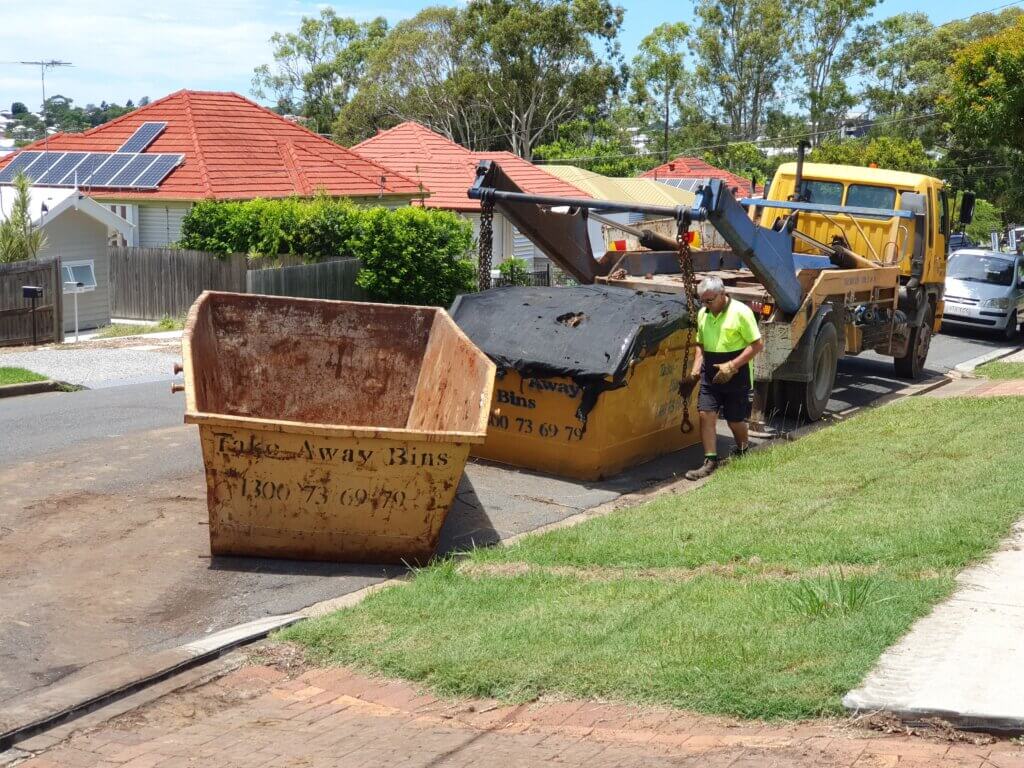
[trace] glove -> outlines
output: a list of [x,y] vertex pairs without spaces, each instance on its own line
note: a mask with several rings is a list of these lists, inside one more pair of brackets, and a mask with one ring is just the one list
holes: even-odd
[[727,363],[718,364],[714,366],[718,371],[713,378],[713,384],[726,384],[736,375],[737,371],[731,362],[725,362]]
[[695,373],[691,373],[681,379],[679,386],[679,393],[684,400],[688,399],[699,382],[700,378],[699,374]]

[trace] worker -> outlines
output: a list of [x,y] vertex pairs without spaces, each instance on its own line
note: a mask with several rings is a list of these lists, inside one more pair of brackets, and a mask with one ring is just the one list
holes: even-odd
[[725,417],[736,443],[732,456],[740,457],[748,450],[749,442],[747,421],[750,415],[753,378],[752,360],[764,347],[755,316],[750,308],[728,296],[721,278],[710,276],[700,282],[698,292],[702,306],[698,312],[697,321],[696,352],[691,372],[684,383],[691,392],[699,380],[698,410],[704,455],[703,466],[685,473],[686,479],[695,480],[710,476],[719,466],[716,430],[718,415]]

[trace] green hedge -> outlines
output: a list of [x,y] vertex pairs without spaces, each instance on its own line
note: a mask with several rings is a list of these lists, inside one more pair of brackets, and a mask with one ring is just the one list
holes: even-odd
[[349,201],[319,196],[311,200],[291,199],[269,200],[259,199],[237,202],[203,201],[195,205],[184,219],[179,247],[223,254],[246,253],[252,256],[301,255],[312,263],[338,257],[357,257],[364,265],[356,280],[374,301],[448,306],[459,293],[475,290],[475,265],[466,258],[472,244],[472,229],[470,223],[451,212],[410,207],[394,209],[360,207]]

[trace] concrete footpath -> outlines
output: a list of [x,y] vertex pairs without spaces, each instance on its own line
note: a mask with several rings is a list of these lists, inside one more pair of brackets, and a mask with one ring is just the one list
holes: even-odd
[[[515,706],[488,700],[439,700],[406,683],[367,678],[343,668],[305,669],[299,661],[245,666],[220,679],[163,698],[94,727],[77,726],[75,733],[48,733],[19,745],[20,751],[6,753],[23,768],[122,766],[128,768],[306,766],[321,768],[508,766],[564,765],[582,768],[688,766],[707,768],[820,767],[983,768],[1024,768],[1024,747],[1017,743],[945,730],[914,736],[885,720],[837,721],[775,725],[698,716],[667,709],[581,701],[542,701]],[[287,655],[288,646],[269,651]]]
[[[964,571],[957,578],[958,588],[952,598],[936,607],[931,614],[917,622],[901,641],[886,651],[864,682],[844,698],[844,705],[854,711],[886,711],[910,722],[937,715],[960,727],[983,729],[992,732],[1024,733],[1024,519],[996,553],[986,561]],[[933,396],[1024,396],[1024,380],[995,381],[963,379],[935,392]]]

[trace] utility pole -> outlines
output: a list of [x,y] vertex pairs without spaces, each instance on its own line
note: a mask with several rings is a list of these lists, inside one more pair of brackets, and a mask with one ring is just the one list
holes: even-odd
[[46,106],[45,73],[48,68],[65,67],[74,66],[69,62],[53,59],[49,60],[29,61],[19,61],[21,65],[38,66],[40,69],[42,96],[42,117],[44,136],[44,151],[46,151],[48,140],[48,132],[46,124]]

